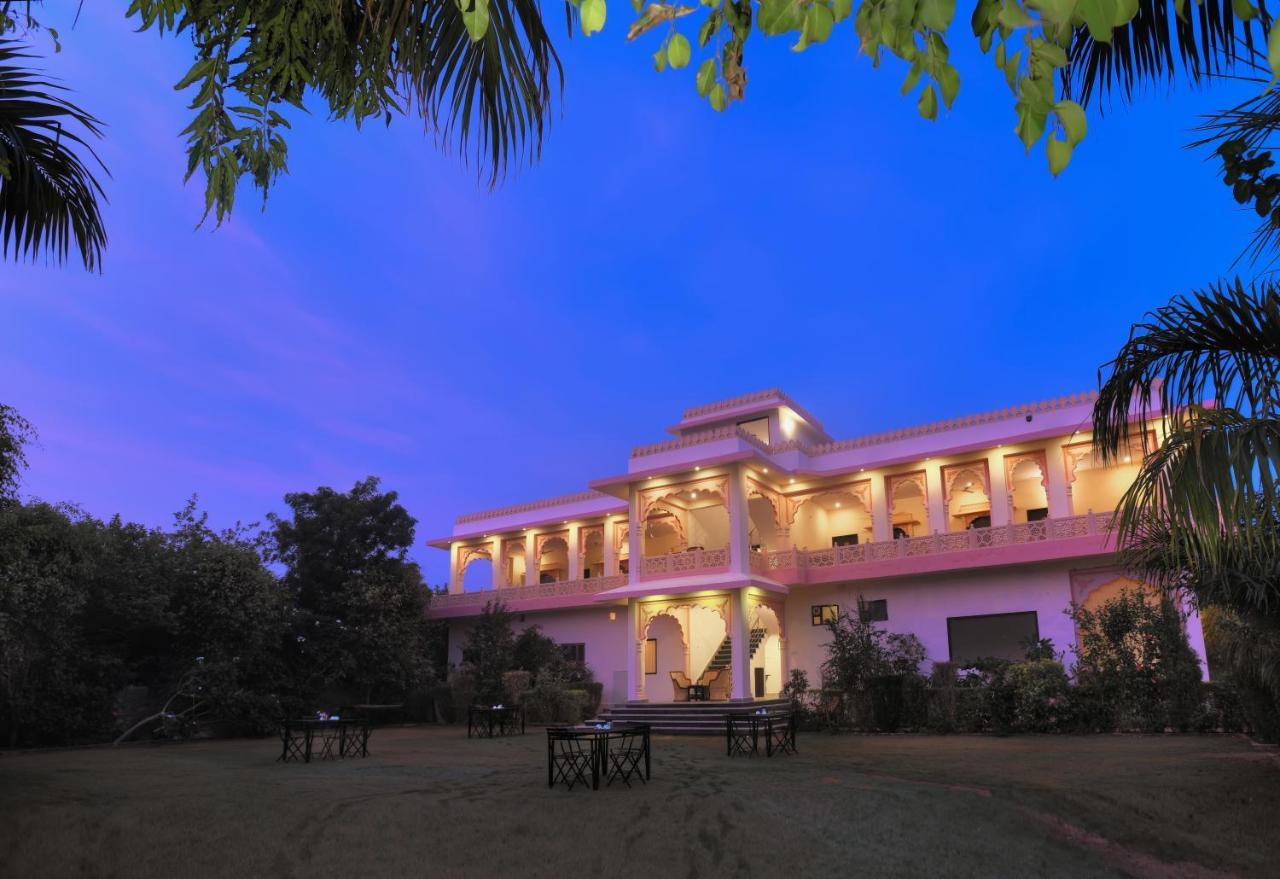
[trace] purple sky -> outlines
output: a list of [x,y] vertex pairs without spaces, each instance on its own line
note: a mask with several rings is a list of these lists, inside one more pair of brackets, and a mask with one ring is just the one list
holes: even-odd
[[[784,387],[838,438],[1087,389],[1142,312],[1227,271],[1253,228],[1201,154],[1182,150],[1196,115],[1230,103],[1242,91],[1160,93],[1097,118],[1066,174],[1051,180],[1040,148],[1028,159],[1013,134],[1012,100],[991,61],[978,57],[962,21],[953,42],[964,82],[956,109],[932,126],[897,92],[904,70],[891,61],[873,70],[846,26],[827,44],[795,56],[782,39],[753,42],[747,102],[719,116],[696,98],[691,71],[654,73],[651,40],[627,46],[623,3],[599,37],[561,41],[569,84],[541,162],[491,193],[410,121],[358,132],[316,116],[296,118],[289,165],[264,214],[247,188],[231,223],[197,231],[203,188],[183,185],[185,101],[171,86],[188,66],[189,45],[132,33],[118,3],[87,4],[77,28],[59,20],[65,51],[45,62],[109,128],[101,151],[111,170],[105,273],[0,262],[0,400],[18,407],[41,431],[24,487],[27,495],[78,502],[92,513],[163,525],[194,491],[218,524],[261,519],[287,493],[379,474],[419,520],[419,540],[447,532],[456,513],[583,489],[588,479],[623,471],[631,445],[658,440],[684,407],[770,386]],[[428,580],[446,579],[446,555],[420,547]]]

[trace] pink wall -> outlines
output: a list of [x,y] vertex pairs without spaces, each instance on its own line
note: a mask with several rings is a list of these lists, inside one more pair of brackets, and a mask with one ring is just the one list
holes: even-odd
[[999,570],[943,573],[916,578],[857,582],[853,584],[814,585],[794,589],[787,599],[787,651],[790,667],[807,670],[811,686],[819,686],[821,665],[825,657],[824,645],[830,638],[825,627],[811,625],[810,605],[839,604],[844,612],[856,612],[859,594],[866,600],[887,599],[889,621],[876,624],[890,632],[913,633],[924,643],[930,661],[949,660],[947,617],[1036,611],[1040,637],[1053,639],[1056,650],[1067,651],[1066,664],[1073,664],[1074,626],[1064,612],[1071,602],[1070,566],[1062,564]]
[[[517,635],[527,627],[536,624],[544,634],[561,643],[585,643],[585,660],[604,687],[604,704],[626,701],[626,671],[631,655],[627,647],[634,642],[629,635],[626,606],[620,607],[595,607],[538,613],[513,614],[513,629]],[[476,618],[449,620],[449,641],[448,660],[451,665],[461,664],[461,651],[467,632]],[[615,620],[608,619],[611,611],[617,616]]]

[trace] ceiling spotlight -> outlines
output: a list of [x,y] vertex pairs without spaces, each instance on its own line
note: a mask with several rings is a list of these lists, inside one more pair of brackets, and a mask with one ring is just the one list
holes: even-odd
[[1124,458],[1124,463],[1130,463],[1131,461],[1131,456],[1127,455]]
[[694,469],[695,471],[699,471],[701,470],[701,466],[699,465],[695,465]]
[[834,506],[838,508],[841,507],[841,502],[837,501]]
[[769,471],[767,467],[765,467],[761,469],[764,473],[768,473]]
[[793,485],[796,481],[794,477],[793,477],[789,479],[789,483]]
[[692,499],[696,499],[698,496],[698,492],[694,491],[690,494]]

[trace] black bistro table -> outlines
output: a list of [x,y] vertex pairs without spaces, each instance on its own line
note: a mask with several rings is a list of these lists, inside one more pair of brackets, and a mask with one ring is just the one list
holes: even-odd
[[775,752],[783,754],[796,754],[796,721],[793,712],[789,711],[761,712],[733,712],[726,714],[726,743],[727,755],[743,754],[754,755],[759,753],[762,738],[766,756],[772,757]]
[[367,757],[370,728],[366,720],[354,718],[304,718],[283,720],[280,731],[283,751],[277,761],[300,760],[308,764],[313,758],[318,760],[358,757]]
[[548,788],[561,781],[571,790],[577,784],[590,784],[593,790],[598,790],[602,776],[607,787],[619,780],[630,788],[633,776],[646,785],[651,776],[651,738],[649,725],[629,722],[611,722],[548,728]]
[[474,737],[491,738],[497,736],[514,734],[518,731],[521,735],[525,734],[526,728],[523,706],[495,706],[471,705],[468,711],[468,738]]
[[710,697],[709,690],[709,685],[695,683],[688,687],[688,695],[689,701],[708,701]]

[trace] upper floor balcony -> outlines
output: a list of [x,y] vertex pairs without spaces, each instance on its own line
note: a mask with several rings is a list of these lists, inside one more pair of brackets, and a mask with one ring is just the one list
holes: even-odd
[[1114,550],[1110,535],[1113,513],[1089,514],[967,530],[812,550],[792,549],[772,551],[763,548],[750,554],[751,572],[790,585],[869,579],[1002,565],[1021,564],[1101,554]]
[[529,586],[484,589],[447,594],[435,594],[430,602],[429,615],[434,618],[444,618],[477,615],[489,602],[500,602],[511,612],[529,612],[579,606],[592,603],[594,597],[600,593],[625,586],[629,580],[626,574],[542,583]]

